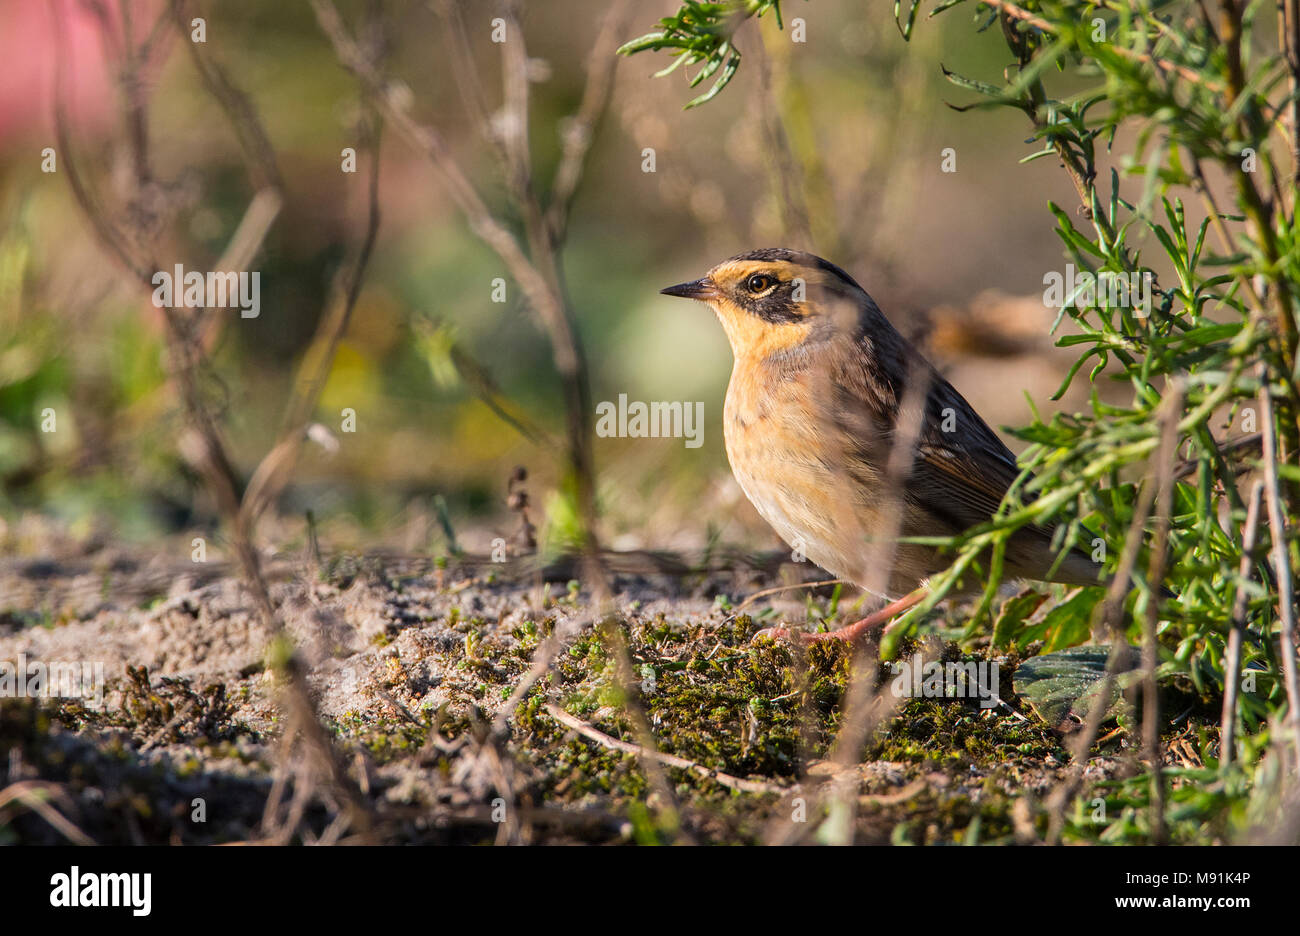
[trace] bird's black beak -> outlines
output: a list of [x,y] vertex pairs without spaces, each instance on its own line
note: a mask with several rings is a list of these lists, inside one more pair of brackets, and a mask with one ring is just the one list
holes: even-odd
[[717,289],[711,280],[706,276],[699,279],[660,289],[661,294],[677,297],[706,301],[717,296]]

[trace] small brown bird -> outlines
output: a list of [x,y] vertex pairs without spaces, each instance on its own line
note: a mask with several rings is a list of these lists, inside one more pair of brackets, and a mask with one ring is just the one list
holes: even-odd
[[[966,401],[887,320],[871,297],[842,269],[810,253],[770,247],[742,254],[720,263],[700,279],[662,289],[663,294],[707,302],[718,315],[733,350],[734,364],[724,408],[725,444],[734,475],[754,507],[787,543],[829,572],[883,598],[897,599],[867,618],[829,634],[803,635],[807,638],[856,638],[925,598],[928,578],[950,564],[933,546],[894,542],[899,538],[955,535],[990,519],[1020,472],[1012,453]],[[1008,577],[1097,585],[1100,569],[1082,552],[1069,552],[1052,572],[1051,529],[1027,526],[1009,540],[1004,567]]]

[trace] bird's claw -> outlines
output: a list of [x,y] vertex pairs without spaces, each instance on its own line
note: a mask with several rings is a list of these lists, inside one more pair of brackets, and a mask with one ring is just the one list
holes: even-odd
[[777,642],[797,643],[806,645],[825,638],[825,634],[790,629],[785,627],[770,627],[762,629],[755,633],[751,639],[751,643],[756,642],[761,638],[767,638]]

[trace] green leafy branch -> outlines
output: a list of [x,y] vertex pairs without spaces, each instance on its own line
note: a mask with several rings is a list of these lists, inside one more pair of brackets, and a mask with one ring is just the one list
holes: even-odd
[[694,108],[711,100],[729,83],[739,69],[742,56],[732,40],[736,30],[748,19],[761,17],[770,10],[774,13],[778,26],[783,28],[779,0],[730,0],[726,2],[700,2],[696,0],[687,0],[674,16],[661,19],[656,30],[626,43],[618,49],[619,54],[632,55],[640,52],[671,49],[674,60],[669,66],[656,73],[656,78],[666,76],[682,66],[702,65],[689,82],[694,89],[716,75],[714,82],[708,90],[686,104],[683,109]]

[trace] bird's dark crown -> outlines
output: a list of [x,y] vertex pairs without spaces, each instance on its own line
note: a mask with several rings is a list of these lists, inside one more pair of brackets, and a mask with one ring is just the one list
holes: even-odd
[[730,257],[724,264],[742,261],[779,262],[821,271],[828,273],[854,288],[861,288],[857,282],[843,269],[816,255],[788,248],[770,247],[757,249]]

